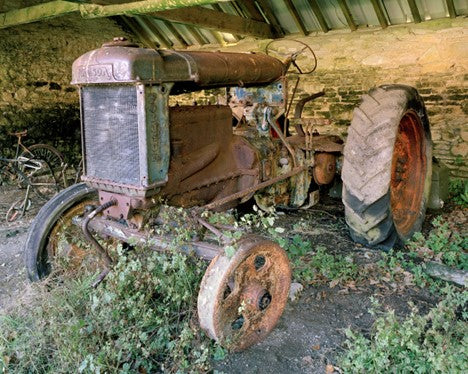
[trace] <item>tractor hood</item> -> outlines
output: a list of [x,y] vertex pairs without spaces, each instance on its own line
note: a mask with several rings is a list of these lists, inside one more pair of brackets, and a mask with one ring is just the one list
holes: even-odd
[[176,91],[189,91],[212,87],[231,86],[245,86],[263,84],[273,82],[280,78],[284,72],[285,65],[277,59],[263,54],[245,53],[211,52],[163,50],[157,50],[141,48],[121,38],[116,38],[113,42],[104,44],[101,48],[88,52],[80,57],[73,63],[72,84],[78,85],[124,83],[139,83],[158,84],[168,82],[175,82]]

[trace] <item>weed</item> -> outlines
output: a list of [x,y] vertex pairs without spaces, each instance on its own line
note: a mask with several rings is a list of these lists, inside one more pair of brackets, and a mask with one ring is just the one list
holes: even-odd
[[462,373],[468,371],[468,358],[466,347],[468,343],[468,328],[466,322],[468,314],[465,308],[468,302],[468,291],[459,292],[451,287],[445,287],[443,291],[445,298],[425,315],[419,315],[417,310],[413,305],[411,314],[405,319],[398,318],[393,311],[381,312],[379,306],[374,303],[371,313],[378,317],[372,326],[371,335],[367,337],[360,333],[346,330],[347,339],[345,343],[347,350],[340,360],[340,366],[345,372],[362,373],[368,372],[375,373],[387,370],[396,373]]
[[135,249],[131,252],[125,253],[120,249],[119,261],[101,286],[95,290],[89,287],[94,275],[86,274],[77,279],[64,278],[52,285],[44,284],[36,285],[39,295],[34,304],[0,319],[0,372],[30,373],[115,372],[207,371],[213,351],[220,358],[221,350],[214,350],[213,344],[200,333],[197,323],[193,322],[196,290],[205,268],[195,259],[178,253],[166,254]]
[[456,204],[464,207],[468,207],[468,179],[451,179],[449,185],[449,198]]
[[407,243],[407,247],[410,251],[410,255],[414,257],[417,256],[425,260],[433,260],[441,262],[449,266],[465,270],[468,270],[468,256],[466,252],[468,249],[468,238],[450,230],[448,223],[444,221],[442,217],[437,217],[432,222],[433,227],[426,239],[421,233],[416,233],[412,239]]

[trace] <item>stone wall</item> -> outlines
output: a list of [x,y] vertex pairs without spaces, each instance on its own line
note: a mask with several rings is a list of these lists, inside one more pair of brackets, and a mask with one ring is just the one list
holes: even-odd
[[78,94],[75,87],[71,86],[71,67],[74,60],[83,53],[100,46],[103,42],[111,40],[115,36],[125,35],[119,26],[109,19],[85,20],[77,15],[54,19],[47,22],[39,22],[0,30],[0,148],[3,154],[11,154],[13,144],[16,139],[8,135],[8,132],[28,129],[29,133],[24,142],[45,142],[53,144],[72,159],[67,161],[75,162],[80,150]]
[[[296,38],[312,46],[318,59],[318,66],[315,72],[307,76],[302,76],[298,88],[298,98],[324,89],[327,95],[305,105],[304,116],[331,118],[333,125],[325,128],[319,128],[319,132],[330,132],[345,136],[352,116],[353,108],[359,104],[361,95],[374,86],[392,83],[406,84],[416,87],[425,101],[431,123],[435,155],[451,168],[452,175],[468,179],[468,166],[466,162],[468,154],[468,103],[467,99],[468,35],[468,21],[462,18],[431,21],[422,23],[390,27],[386,29],[364,29],[353,32],[347,31],[337,31]],[[237,45],[223,49],[229,51],[264,51],[267,41],[258,42],[246,40]],[[289,86],[291,92],[296,79],[292,76]]]

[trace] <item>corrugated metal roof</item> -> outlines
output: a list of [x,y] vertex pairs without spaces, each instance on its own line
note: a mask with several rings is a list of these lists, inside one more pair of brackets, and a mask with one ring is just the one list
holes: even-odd
[[[289,7],[287,0],[243,0],[204,6],[204,8],[218,11],[228,14],[245,18],[252,18],[243,3],[250,1],[262,16],[262,21],[272,25],[277,21],[285,35],[301,33],[323,32],[324,29],[320,22],[320,13],[328,29],[349,29],[350,25],[345,14],[343,6],[347,7],[352,18],[358,28],[379,27],[415,22],[417,16],[411,8],[411,2],[417,7],[417,11],[422,22],[433,19],[450,17],[449,4],[451,0],[311,0],[289,0]],[[188,26],[173,22],[172,32],[167,26],[168,21],[164,21],[150,16],[134,16],[139,26],[139,33],[144,35],[142,42],[149,39],[163,48],[183,48],[190,45],[235,43],[243,36],[218,31],[208,30],[202,27]],[[468,0],[452,0],[453,6],[457,15],[468,15]],[[167,46],[149,26],[152,26],[162,34],[163,38],[170,40],[171,45]],[[380,10],[384,20],[380,19],[376,13]],[[174,37],[174,29],[178,33],[178,37]],[[277,20],[270,19],[273,13]],[[295,19],[294,9],[299,20]],[[314,5],[319,6],[315,10]]]

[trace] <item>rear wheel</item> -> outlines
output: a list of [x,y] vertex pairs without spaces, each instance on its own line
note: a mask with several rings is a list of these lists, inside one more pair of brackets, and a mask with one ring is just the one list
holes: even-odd
[[423,101],[414,88],[401,85],[386,85],[372,90],[364,96],[361,105],[355,109],[344,151],[344,160],[342,172],[343,186],[343,202],[345,206],[345,217],[350,230],[351,237],[358,243],[387,250],[394,246],[397,240],[406,241],[416,232],[420,230],[425,216],[426,204],[430,190],[432,158],[432,148],[429,123]]
[[90,261],[96,265],[96,253],[87,253],[80,245],[81,229],[72,225],[71,221],[74,216],[83,214],[86,205],[98,205],[97,192],[83,183],[73,185],[57,194],[42,207],[30,226],[24,248],[25,262],[28,275],[31,281],[36,281],[48,275],[52,268],[51,264],[58,256],[72,262],[73,267],[79,267],[88,256],[95,259]]

